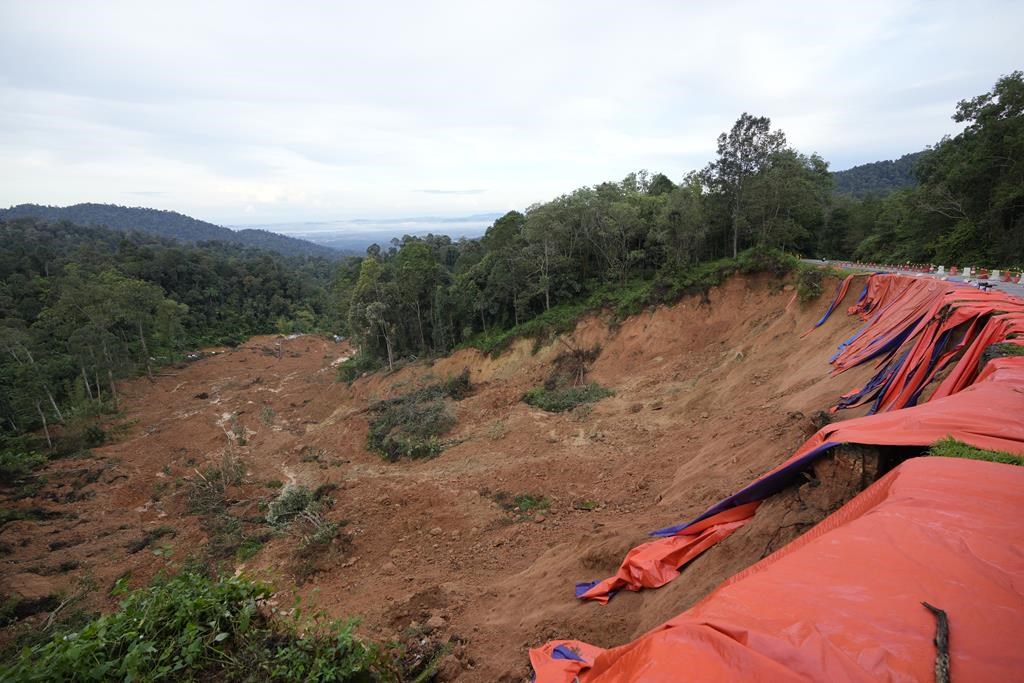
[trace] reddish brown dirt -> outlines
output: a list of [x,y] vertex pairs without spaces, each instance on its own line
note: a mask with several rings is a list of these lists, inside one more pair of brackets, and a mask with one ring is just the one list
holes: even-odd
[[[798,336],[816,320],[826,302],[791,303],[791,287],[762,276],[734,278],[700,298],[645,312],[612,329],[597,316],[583,321],[568,341],[576,348],[603,347],[588,376],[616,392],[587,410],[551,415],[520,402],[523,392],[543,382],[564,345],[556,342],[532,353],[533,342],[521,341],[496,360],[466,349],[447,358],[361,379],[350,386],[334,382],[333,362],[351,352],[348,346],[309,336],[290,339],[261,338],[160,375],[153,384],[143,378],[122,386],[129,433],[118,442],[50,466],[47,484],[36,498],[4,503],[9,507],[38,507],[75,516],[8,523],[0,532],[6,554],[0,567],[0,591],[35,598],[92,585],[82,604],[105,610],[115,605],[107,590],[121,575],[142,586],[158,571],[202,552],[211,535],[201,516],[187,513],[187,493],[197,471],[232,451],[246,466],[244,483],[229,490],[232,514],[259,525],[261,504],[277,495],[266,483],[336,484],[331,520],[347,520],[344,538],[316,562],[323,570],[307,578],[299,576],[296,538],[279,534],[237,569],[270,580],[278,589],[277,604],[288,605],[296,595],[333,615],[360,616],[363,634],[387,639],[428,620],[445,636],[456,634],[467,643],[445,661],[441,678],[468,681],[529,681],[526,648],[555,637],[578,638],[604,647],[625,642],[679,612],[765,552],[764,528],[746,544],[741,531],[686,569],[686,578],[656,591],[620,594],[606,607],[575,601],[572,583],[611,575],[626,552],[652,529],[686,520],[782,461],[812,432],[810,415],[871,375],[867,367],[831,379],[826,359],[860,324],[840,313],[804,340]],[[454,406],[460,422],[447,438],[456,443],[434,460],[388,463],[364,449],[369,401],[468,369],[477,391]],[[519,520],[494,502],[490,493],[541,494],[552,502],[542,519]],[[133,554],[132,544],[161,526],[174,531]],[[785,520],[783,510],[761,520]]]

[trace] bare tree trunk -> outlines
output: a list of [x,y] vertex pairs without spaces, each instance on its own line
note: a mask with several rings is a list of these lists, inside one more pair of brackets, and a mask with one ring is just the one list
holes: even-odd
[[45,414],[41,409],[39,401],[35,401],[35,405],[38,414],[42,420],[44,432],[48,446],[49,450],[53,451],[53,446]]
[[80,367],[84,383],[89,399],[92,400],[94,399],[92,391],[86,371],[84,365]]
[[137,326],[140,340],[145,360],[147,375],[148,379],[152,382],[154,381],[151,364],[151,360],[150,355],[143,331],[141,321],[137,320]]
[[423,329],[420,305],[418,298],[415,303],[419,333],[421,344],[421,352],[425,352],[427,347],[426,347]]
[[393,355],[391,341],[386,329],[385,323],[382,320],[381,325],[381,331],[385,341],[388,358],[389,371],[393,371]]
[[104,355],[107,361],[107,375],[112,396],[114,404],[115,410],[119,409],[119,400],[112,372],[112,360],[107,347],[105,340],[104,341],[102,347]]
[[43,387],[51,404],[58,418],[59,422],[63,423],[64,419],[62,414],[53,396],[48,387]]

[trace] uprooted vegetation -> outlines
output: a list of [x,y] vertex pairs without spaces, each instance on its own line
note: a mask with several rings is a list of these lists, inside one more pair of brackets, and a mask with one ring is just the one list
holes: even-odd
[[525,403],[549,412],[565,412],[585,404],[593,403],[613,394],[611,390],[604,388],[594,382],[587,382],[587,372],[590,365],[599,357],[601,349],[598,345],[588,349],[578,349],[564,342],[568,349],[556,357],[553,363],[553,370],[543,385],[530,390],[522,397]]
[[367,449],[380,454],[389,461],[395,461],[403,457],[414,458],[427,458],[436,456],[445,448],[445,444],[439,439],[456,425],[456,418],[447,400],[461,400],[472,391],[468,367],[460,374],[396,397],[376,402],[368,409],[373,415],[366,441]]
[[346,547],[348,538],[339,535],[340,529],[346,522],[330,521],[326,515],[336,502],[328,495],[338,487],[332,484],[324,484],[314,491],[305,486],[290,486],[283,488],[277,497],[267,505],[266,522],[277,531],[287,533],[299,539],[294,555],[298,577],[304,579],[322,570],[326,553],[336,541],[341,540]]

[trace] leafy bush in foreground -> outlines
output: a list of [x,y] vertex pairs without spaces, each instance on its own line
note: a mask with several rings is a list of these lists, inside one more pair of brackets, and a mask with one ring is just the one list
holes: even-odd
[[551,412],[565,412],[585,403],[593,403],[613,394],[612,391],[592,382],[586,385],[554,389],[549,389],[543,386],[532,389],[523,397],[523,401],[532,406]]
[[14,662],[0,666],[0,679],[15,681],[105,681],[116,680],[169,681],[189,680],[260,681],[382,681],[396,678],[384,654],[378,648],[354,638],[351,623],[318,620],[300,630],[299,610],[288,620],[265,612],[259,605],[273,594],[269,586],[240,577],[212,579],[197,573],[186,572],[174,578],[158,580],[154,585],[130,593],[116,612],[93,619],[75,632],[62,634],[41,645],[25,648]]

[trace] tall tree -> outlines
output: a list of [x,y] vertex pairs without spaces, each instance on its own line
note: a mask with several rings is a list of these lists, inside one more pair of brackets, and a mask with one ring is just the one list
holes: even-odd
[[780,130],[772,130],[770,118],[756,117],[744,112],[735,123],[729,133],[722,133],[718,139],[718,159],[707,166],[704,173],[708,186],[726,196],[730,210],[730,221],[732,232],[732,257],[738,255],[745,185],[749,178],[766,168],[775,154],[782,151],[786,145],[785,134]]

